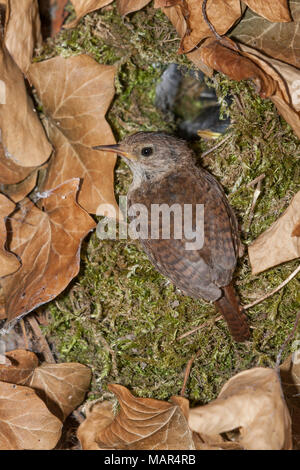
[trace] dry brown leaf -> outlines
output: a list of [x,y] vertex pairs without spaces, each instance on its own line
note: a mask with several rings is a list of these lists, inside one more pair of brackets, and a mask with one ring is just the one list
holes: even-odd
[[119,14],[123,16],[124,16],[128,14],[141,9],[147,5],[152,0],[117,0],[117,4]]
[[300,450],[300,349],[286,359],[280,367],[280,372],[283,390],[284,394],[291,417],[292,421],[292,430],[294,446],[294,449]]
[[[182,37],[184,36],[186,29],[186,23],[180,9],[173,7],[175,8],[166,8],[163,10],[166,15],[169,19],[175,28],[179,36]],[[190,52],[186,55],[200,70],[208,76],[212,76],[213,69],[203,62],[200,56],[200,49],[195,49],[194,51]]]
[[34,171],[27,176],[24,180],[18,183],[14,184],[0,184],[0,191],[10,198],[13,202],[18,203],[23,199],[33,190],[36,185],[38,171]]
[[6,250],[5,246],[7,237],[7,231],[5,223],[5,217],[9,216],[15,209],[15,204],[11,201],[4,195],[0,193],[0,277],[6,276],[15,272],[19,269],[20,263],[15,255]]
[[[205,21],[202,12],[202,0],[186,0],[174,6],[163,8],[163,10],[170,19],[174,26],[177,30],[182,38],[179,53],[187,53],[193,49],[204,39],[214,35]],[[242,12],[240,2],[240,0],[227,0],[225,3],[224,0],[208,0],[206,9],[208,18],[220,35],[225,34],[240,17]],[[156,7],[160,6],[161,2],[157,2]]]
[[300,239],[292,235],[294,227],[298,221],[300,216],[300,190],[292,200],[289,206],[279,219],[274,223],[264,232],[249,246],[248,251],[253,274],[257,274],[267,269],[298,257],[300,256]]
[[277,87],[277,83],[268,75],[263,72],[256,64],[239,52],[224,46],[218,41],[210,38],[206,40],[200,50],[200,57],[206,64],[216,70],[225,74],[234,80],[252,79],[256,86],[257,92],[263,97],[268,97],[273,95]]
[[38,359],[36,355],[32,352],[26,350],[18,349],[6,353],[6,358],[8,358],[11,364],[7,365],[0,365],[0,381],[20,385],[25,385],[32,375],[34,370],[38,365]]
[[300,138],[300,70],[290,65],[277,60],[270,58],[250,47],[240,44],[240,46],[244,56],[248,58],[264,71],[264,73],[273,79],[277,86],[275,93],[270,98],[276,106],[279,112],[293,129],[297,136]]
[[189,424],[191,429],[199,434],[210,435],[225,433],[239,428],[240,435],[237,441],[244,449],[253,450],[270,450],[291,449],[291,419],[285,402],[282,396],[281,386],[275,370],[264,368],[254,368],[238,374],[229,380],[223,387],[217,399],[207,405],[190,409]]
[[188,427],[187,422],[181,407],[175,404],[148,398],[135,398],[123,385],[109,385],[110,390],[117,396],[120,406],[120,411],[112,422],[111,406],[102,404],[95,408],[95,415],[93,409],[85,422],[79,427],[78,436],[84,449],[100,449],[168,450],[191,450],[195,449],[192,434]]
[[47,124],[49,137],[55,148],[56,153],[50,162],[44,189],[50,189],[73,177],[79,177],[83,179],[78,201],[88,212],[113,216],[115,212],[107,210],[105,213],[98,208],[102,204],[111,204],[117,211],[117,205],[115,200],[113,182],[113,172],[116,158],[108,153],[94,150],[90,147],[103,144],[111,144],[115,142],[111,129],[105,119],[105,115],[114,94],[114,83],[115,67],[98,64],[95,60],[86,55],[80,55],[67,58],[59,57],[31,65],[29,72],[30,78],[33,83],[42,102],[47,116]]
[[[14,184],[19,182],[23,180],[32,172],[33,168],[20,166],[15,164],[13,160],[9,157],[9,153],[6,157],[3,147],[0,142],[0,184]],[[1,137],[0,140],[1,142]]]
[[[271,23],[267,20],[257,15],[248,9],[239,24],[231,31],[230,36],[242,43],[250,46],[269,56],[300,68],[300,30],[299,26],[300,16],[300,2],[297,0],[290,0],[289,4],[293,20],[292,22],[282,23]],[[280,2],[261,0],[263,4],[271,3],[272,7],[272,11],[276,11],[275,3],[279,4]]]
[[6,5],[6,22],[4,35],[6,47],[21,70],[25,73],[31,63],[34,49],[38,45],[42,43],[41,27],[38,4],[37,0],[8,0],[1,0],[1,3]]
[[61,435],[62,424],[60,420],[52,415],[40,398],[38,398],[33,390],[27,387],[1,382],[0,383],[0,450],[49,450],[54,448],[58,441]]
[[110,4],[114,0],[71,0],[72,5],[73,4],[76,14],[76,19],[73,21],[64,26],[64,28],[72,28],[76,26],[81,18],[87,14],[103,7]]
[[22,265],[18,272],[5,278],[1,282],[5,298],[5,304],[8,321],[26,314],[38,306],[50,301],[60,293],[78,273],[80,260],[80,247],[83,239],[91,229],[95,228],[95,221],[75,202],[79,184],[79,179],[73,179],[63,184],[43,195],[43,211],[39,209],[29,200],[22,201],[11,222],[12,234],[9,248],[22,259]]
[[32,100],[28,97],[22,73],[11,57],[3,43],[0,42],[0,127],[1,132],[0,137],[2,143],[6,158],[11,160],[18,165],[28,167],[38,166],[47,160],[52,150],[50,143],[47,139],[42,125],[34,111]]
[[288,22],[292,20],[290,14],[287,0],[278,0],[274,2],[274,0],[242,0],[246,5],[259,15],[265,18],[271,22]]
[[293,236],[291,237],[300,237],[300,220],[299,220],[294,227],[291,235]]
[[80,425],[77,432],[77,436],[84,450],[100,450],[97,441],[97,436],[101,434],[113,421],[115,417],[113,411],[113,403],[106,401],[102,402],[98,402],[96,403],[86,411],[86,419]]
[[69,414],[81,404],[89,388],[91,377],[91,371],[88,367],[78,363],[72,363],[50,364],[45,363],[36,368],[26,384],[35,390],[38,395],[46,404],[49,410],[63,422]]

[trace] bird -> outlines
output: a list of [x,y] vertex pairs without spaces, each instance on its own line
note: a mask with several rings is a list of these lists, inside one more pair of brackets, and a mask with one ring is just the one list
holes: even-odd
[[133,175],[133,179],[127,195],[128,213],[135,204],[142,204],[150,213],[154,205],[166,204],[170,207],[175,204],[184,211],[184,206],[189,205],[194,208],[198,205],[203,208],[202,225],[197,223],[196,209],[189,213],[190,217],[189,223],[195,233],[201,228],[203,237],[202,245],[186,247],[191,237],[175,237],[175,212],[170,215],[171,233],[170,237],[162,237],[162,217],[158,223],[158,236],[151,237],[151,216],[147,218],[148,232],[139,238],[143,248],[155,268],[175,285],[183,294],[196,299],[202,298],[206,301],[213,302],[226,321],[230,332],[235,341],[243,342],[249,339],[250,332],[246,316],[241,306],[232,282],[241,246],[237,220],[222,187],[215,177],[204,168],[196,164],[195,154],[185,140],[163,132],[147,132],[141,131],[125,137],[120,143],[111,145],[97,145],[92,149],[114,153],[123,158],[128,165]]

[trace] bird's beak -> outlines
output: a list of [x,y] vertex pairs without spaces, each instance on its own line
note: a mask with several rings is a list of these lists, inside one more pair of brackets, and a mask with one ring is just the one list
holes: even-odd
[[115,153],[118,155],[124,156],[130,160],[137,160],[136,156],[129,153],[123,148],[121,144],[117,144],[113,145],[103,145],[91,147],[95,150],[105,151],[108,152]]

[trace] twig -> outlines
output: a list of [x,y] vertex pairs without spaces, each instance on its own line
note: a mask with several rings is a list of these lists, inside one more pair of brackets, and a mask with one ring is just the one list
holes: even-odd
[[243,307],[244,311],[263,301],[271,296],[277,292],[287,284],[291,280],[297,275],[300,270],[300,264],[290,275],[287,279],[280,284],[280,285],[270,292],[266,294],[260,298],[251,303],[244,306]]
[[33,315],[31,315],[26,317],[32,329],[37,337],[39,342],[40,342],[42,348],[42,352],[47,363],[56,363],[49,346],[44,336],[41,331],[41,330],[37,321]]
[[266,174],[262,174],[250,183],[249,182],[248,187],[251,185],[257,185],[257,186],[254,192],[253,197],[252,203],[249,212],[249,216],[247,225],[245,231],[247,233],[249,232],[250,228],[254,215],[254,210],[258,199],[261,193],[261,188],[262,180],[264,179],[265,175]]
[[24,339],[25,349],[28,350],[29,350],[29,347],[28,336],[27,336],[25,324],[23,318],[20,321],[20,323]]
[[202,158],[209,154],[218,148],[224,143],[231,137],[232,137],[232,134],[229,134],[221,141],[217,144],[201,154],[201,158]]
[[[194,329],[187,332],[178,337],[177,340],[178,341],[188,336],[205,327],[212,323],[212,320],[210,320],[195,328]],[[215,322],[223,318],[223,316],[222,315],[215,317],[214,322]]]
[[265,177],[265,174],[264,173],[260,175],[247,184],[248,187],[255,186],[258,182],[262,181]]
[[188,362],[186,367],[185,372],[183,384],[180,394],[182,396],[184,396],[187,382],[190,374],[191,367],[196,357],[196,355],[194,355]]
[[289,342],[293,337],[296,331],[300,318],[300,311],[299,311],[296,317],[296,318],[293,329],[283,344],[278,353],[276,361],[275,368],[278,369],[280,365],[282,354],[284,350]]
[[207,0],[203,0],[202,7],[202,13],[205,21],[210,29],[218,40],[222,40],[222,36],[220,36],[218,32],[216,30],[212,24],[209,20],[207,16],[206,8],[207,2]]

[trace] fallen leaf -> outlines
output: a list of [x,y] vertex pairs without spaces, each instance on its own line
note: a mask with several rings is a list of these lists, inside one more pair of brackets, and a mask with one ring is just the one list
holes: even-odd
[[250,47],[240,44],[243,55],[259,66],[261,70],[272,79],[277,86],[275,92],[270,98],[273,101],[279,112],[293,129],[297,136],[300,138],[300,71],[293,66],[274,59],[270,58]]
[[80,425],[77,431],[77,436],[82,446],[83,450],[99,450],[99,446],[97,442],[97,436],[101,434],[114,420],[113,405],[110,401],[105,401],[103,402],[98,402],[96,403],[86,411],[86,418]]
[[68,0],[51,0],[51,4],[52,8],[51,17],[52,21],[51,22],[51,35],[52,37],[56,35],[61,29],[64,21],[68,15],[68,13],[65,9],[66,6],[68,2]]
[[274,223],[264,232],[249,246],[248,251],[253,274],[257,274],[279,264],[289,261],[300,256],[300,239],[292,235],[294,227],[300,218],[300,190],[293,198],[289,206],[284,213],[280,216],[278,220]]
[[136,398],[123,386],[114,384],[108,387],[117,396],[120,406],[120,412],[112,419],[112,406],[104,403],[93,408],[86,421],[79,426],[78,435],[84,450],[96,449],[101,450],[105,449],[138,450],[194,450],[195,448],[192,435],[181,407],[176,404],[148,398]]
[[291,235],[293,236],[291,237],[300,237],[300,220],[299,220],[294,227]]
[[284,394],[291,417],[292,421],[292,432],[294,445],[294,449],[300,450],[300,349],[288,357],[283,363],[280,367],[280,372],[283,390]]
[[1,3],[6,5],[6,17],[4,34],[5,44],[8,50],[16,63],[23,73],[25,74],[30,64],[31,64],[34,48],[42,43],[41,29],[41,25],[39,13],[39,9],[37,0],[8,0],[1,0]]
[[276,89],[277,85],[271,77],[263,72],[255,63],[238,51],[229,48],[224,46],[217,40],[211,38],[206,40],[200,50],[200,57],[208,66],[216,70],[225,74],[230,78],[238,81],[246,79],[251,79],[255,83],[257,92],[263,97],[268,97],[273,95]]
[[124,16],[128,14],[141,9],[147,5],[152,0],[117,0],[117,4],[119,14],[123,16]]
[[91,379],[91,371],[87,366],[77,363],[72,363],[50,364],[44,363],[33,371],[32,375],[28,380],[26,384],[35,390],[38,395],[46,404],[49,410],[62,421],[83,402],[85,395],[88,391]]
[[[202,0],[186,0],[174,6],[163,8],[163,10],[170,19],[178,32],[178,24],[181,23],[180,29],[181,31],[180,35],[182,39],[179,51],[181,53],[185,53],[189,52],[193,49],[204,39],[214,35],[204,19],[202,12]],[[242,13],[240,0],[227,0],[225,3],[224,0],[209,0],[206,7],[207,17],[220,35],[225,34],[240,17]],[[156,3],[157,7],[162,3]]]
[[288,1],[286,0],[277,0],[275,3],[274,0],[243,0],[244,3],[251,9],[259,15],[265,18],[271,22],[290,22],[291,18],[289,10]]
[[37,166],[45,162],[49,157],[52,150],[50,143],[47,139],[41,123],[38,118],[31,100],[27,94],[25,85],[22,73],[11,57],[2,41],[0,40],[0,120],[1,139],[6,159],[12,160],[15,164],[26,167],[30,167]]
[[1,382],[0,383],[0,450],[49,450],[54,448],[60,438],[62,425],[61,421],[52,415],[40,398],[38,398],[33,390],[27,387]]
[[59,57],[31,65],[29,72],[29,76],[43,104],[47,120],[48,135],[55,148],[56,152],[49,164],[44,190],[50,189],[73,177],[79,177],[83,179],[78,200],[80,205],[89,212],[101,215],[114,216],[114,211],[101,212],[97,210],[101,204],[110,204],[114,209],[118,210],[114,195],[113,178],[113,172],[116,158],[108,153],[94,150],[90,147],[102,144],[113,144],[115,140],[110,127],[104,117],[114,95],[114,85],[115,67],[98,64],[95,60],[86,55],[80,55],[67,58]]
[[20,263],[15,255],[7,250],[5,246],[7,237],[7,231],[5,223],[5,217],[9,216],[15,209],[15,204],[11,201],[4,195],[0,193],[0,278],[6,276],[15,272],[19,269]]
[[0,184],[14,184],[19,182],[23,180],[32,172],[34,167],[25,167],[16,165],[8,153],[6,156],[3,147],[0,142]]
[[85,15],[112,3],[113,0],[71,0],[72,5],[73,4],[76,14],[76,19],[68,24],[64,25],[64,28],[72,28],[76,26],[82,17],[86,16]]
[[[178,34],[182,38],[186,31],[186,23],[180,9],[175,7],[173,8],[166,8],[163,10],[166,15],[169,19],[175,28]],[[200,56],[201,49],[196,49],[186,54],[187,58],[193,62],[204,74],[211,77],[213,73],[213,69],[203,62]]]
[[10,198],[10,199],[16,203],[20,202],[23,199],[35,188],[37,180],[37,176],[38,172],[34,171],[23,180],[15,184],[0,184],[0,191]]
[[32,352],[26,350],[18,349],[6,353],[6,357],[11,361],[9,365],[0,365],[0,381],[20,385],[25,385],[32,375],[34,370],[38,365],[38,359],[36,355]]
[[8,321],[22,316],[39,306],[55,298],[69,283],[78,274],[80,261],[80,249],[82,240],[87,234],[96,225],[92,218],[76,203],[76,196],[79,185],[79,179],[73,179],[42,195],[42,210],[36,207],[32,201],[26,199],[19,204],[19,209],[15,212],[11,222],[11,239],[9,248],[22,259],[22,266],[16,273],[1,280],[5,301],[5,305]]
[[[271,23],[267,20],[257,15],[248,9],[239,24],[230,32],[230,36],[234,39],[242,43],[250,46],[270,57],[277,59],[300,68],[300,30],[299,26],[300,16],[300,2],[297,0],[291,0],[289,3],[293,21],[285,23]],[[278,2],[262,0],[259,4],[265,4],[265,8],[270,3],[272,11],[276,11],[275,3],[278,7],[281,2]]]
[[217,399],[207,405],[194,408],[190,410],[189,425],[192,430],[200,434],[211,435],[226,433],[239,428],[240,435],[235,439],[245,450],[287,450],[292,448],[291,433],[291,419],[285,402],[282,396],[281,385],[275,370],[264,368],[254,368],[242,372],[230,379],[223,387]]

